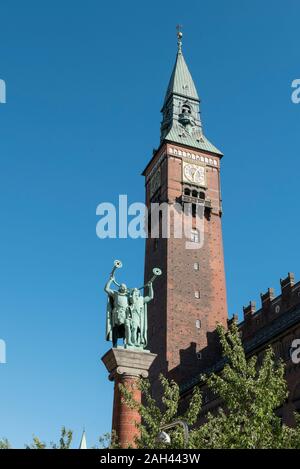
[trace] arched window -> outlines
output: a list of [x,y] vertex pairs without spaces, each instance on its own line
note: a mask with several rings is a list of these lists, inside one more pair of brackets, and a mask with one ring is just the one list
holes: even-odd
[[191,191],[189,190],[191,189],[185,188],[184,190],[184,194],[188,196],[190,196]]
[[195,190],[192,191],[192,196],[196,198],[198,197],[198,192]]

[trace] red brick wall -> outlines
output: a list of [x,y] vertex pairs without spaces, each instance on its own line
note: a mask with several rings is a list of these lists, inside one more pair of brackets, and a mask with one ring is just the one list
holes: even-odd
[[[217,353],[214,332],[217,321],[225,325],[227,321],[226,299],[221,220],[221,206],[219,180],[219,158],[213,157],[218,162],[218,167],[206,166],[207,186],[206,197],[211,200],[212,208],[210,215],[205,217],[204,224],[205,237],[203,247],[199,249],[186,249],[186,239],[177,239],[172,236],[168,239],[159,239],[155,249],[155,240],[148,238],[146,242],[145,271],[145,281],[150,278],[153,266],[161,267],[164,275],[158,279],[154,285],[155,299],[149,305],[149,348],[151,352],[159,354],[152,372],[152,380],[156,381],[154,377],[160,371],[174,378],[179,382],[183,381],[199,373],[201,368],[214,361]],[[162,147],[146,170],[146,177],[162,154],[166,153],[167,157],[160,163],[162,176],[162,184],[160,192],[160,200],[172,203],[178,200],[182,194],[182,157],[170,155],[170,147],[180,149],[180,147],[169,144]],[[146,179],[146,200],[149,205],[149,185]],[[196,320],[201,320],[201,329],[196,328]],[[194,271],[194,265],[198,261],[200,269]],[[200,291],[200,299],[195,298],[195,291]],[[202,358],[196,355],[198,351],[202,351]],[[209,350],[205,349],[210,342]],[[184,158],[187,162],[194,162]]]

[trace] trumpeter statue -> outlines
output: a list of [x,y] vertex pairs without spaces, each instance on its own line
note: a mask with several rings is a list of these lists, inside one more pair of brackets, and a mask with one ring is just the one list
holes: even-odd
[[[152,278],[146,284],[139,288],[129,288],[123,283],[118,283],[115,278],[115,271],[122,267],[122,261],[116,260],[108,281],[104,289],[108,296],[106,319],[106,340],[112,341],[113,347],[118,347],[118,339],[123,339],[123,347],[127,349],[129,348],[138,349],[145,349],[147,345],[147,304],[154,298],[153,283],[157,276],[161,276],[162,272],[159,268],[154,268]],[[144,297],[140,291],[146,292],[146,288],[148,291]],[[117,286],[117,290],[112,288],[113,284]]]

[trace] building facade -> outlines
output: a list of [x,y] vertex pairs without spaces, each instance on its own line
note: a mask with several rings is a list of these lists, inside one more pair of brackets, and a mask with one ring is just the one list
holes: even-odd
[[[149,210],[148,225],[149,236],[146,240],[145,265],[145,279],[150,279],[153,267],[160,266],[163,271],[161,279],[157,282],[155,299],[149,304],[149,349],[158,356],[153,366],[151,377],[154,395],[159,393],[158,375],[162,373],[180,384],[183,400],[188,397],[200,374],[205,371],[222,369],[222,363],[216,329],[216,323],[228,324],[221,220],[222,214],[222,200],[220,186],[222,152],[207,139],[203,131],[200,114],[200,100],[193,80],[182,54],[181,33],[178,33],[178,51],[162,108],[160,146],[153,154],[143,173],[145,177],[146,203]],[[292,410],[300,407],[300,366],[293,365],[290,358],[290,348],[293,337],[300,338],[300,283],[295,284],[293,275],[289,274],[281,283],[282,294],[275,298],[272,288],[262,296],[262,308],[256,312],[253,301],[244,310],[244,321],[239,325],[247,353],[261,355],[268,344],[273,344],[276,355],[284,358],[287,365],[287,379],[291,396],[281,412],[285,421],[292,422]],[[180,208],[184,227],[184,236],[174,236],[176,222]],[[206,396],[206,410],[217,404]],[[164,231],[166,211],[169,232]]]

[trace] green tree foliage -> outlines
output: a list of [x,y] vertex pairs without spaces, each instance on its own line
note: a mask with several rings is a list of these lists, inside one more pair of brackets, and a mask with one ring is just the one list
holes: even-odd
[[63,426],[61,430],[61,436],[59,440],[59,443],[55,443],[51,442],[49,446],[49,448],[46,443],[42,441],[37,437],[35,435],[33,438],[33,442],[29,445],[26,446],[27,449],[48,449],[46,448],[53,449],[70,449],[73,437],[73,433],[72,430],[67,429]]
[[261,365],[257,361],[257,357],[253,356],[247,360],[236,323],[233,324],[228,332],[222,327],[218,325],[218,332],[222,346],[223,354],[227,361],[221,373],[203,377],[203,380],[212,392],[220,399],[222,403],[216,415],[208,414],[206,423],[201,426],[195,437],[194,444],[202,448],[280,448],[294,445],[287,440],[298,430],[292,430],[281,424],[281,420],[276,414],[276,409],[282,405],[287,397],[287,387],[284,375],[284,365],[280,360],[276,363],[271,346],[266,350]]
[[[119,449],[120,447],[119,443],[118,442],[118,438],[115,431],[114,430],[110,433],[105,433],[101,436],[99,437],[100,449]],[[97,449],[97,446],[95,446],[94,449]]]
[[[128,406],[138,410],[142,418],[142,424],[138,424],[140,431],[140,438],[138,438],[136,443],[138,448],[163,448],[167,446],[157,438],[163,426],[172,422],[176,419],[178,414],[179,398],[180,394],[178,385],[173,381],[169,382],[166,378],[161,375],[160,380],[163,389],[162,404],[161,409],[151,395],[149,380],[141,379],[137,385],[141,389],[143,396],[143,403],[139,404],[132,398],[132,390],[128,389],[121,385],[120,386],[123,398]],[[201,408],[201,396],[199,388],[195,387],[194,391],[187,410],[180,418],[189,425],[195,424]],[[185,448],[183,430],[180,426],[176,426],[173,430],[167,432],[172,436],[172,448]]]
[[140,426],[141,436],[137,441],[137,446],[141,448],[181,448],[186,447],[195,449],[210,448],[300,448],[300,418],[293,429],[281,424],[280,418],[276,415],[276,411],[284,402],[288,395],[286,382],[284,376],[284,364],[280,361],[276,361],[271,347],[266,350],[261,364],[258,364],[257,357],[246,358],[237,324],[233,323],[228,332],[220,325],[217,329],[226,363],[220,374],[213,373],[207,376],[201,376],[201,384],[209,388],[220,402],[219,409],[213,414],[208,412],[202,425],[195,427],[200,412],[201,400],[200,390],[196,387],[187,412],[179,417],[191,426],[188,445],[184,445],[183,433],[180,427],[170,433],[171,439],[171,444],[158,442],[157,437],[162,426],[178,418],[179,396],[179,387],[173,382],[169,382],[162,376],[161,381],[163,388],[163,411],[159,407],[157,402],[151,397],[149,381],[142,380],[139,385],[144,395],[144,402],[141,406],[133,400],[131,391],[121,387],[122,394],[127,404],[138,409],[143,421]]
[[55,449],[70,449],[73,437],[73,431],[69,429],[67,429],[63,426],[61,430],[61,435],[58,446],[57,444],[52,444],[52,448]]
[[33,441],[30,445],[26,445],[26,449],[45,449],[47,448],[47,444],[46,443],[41,441],[37,436],[33,436]]
[[7,438],[1,438],[0,441],[0,449],[10,449],[11,447],[11,446]]

